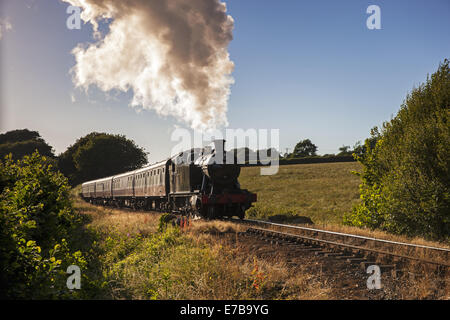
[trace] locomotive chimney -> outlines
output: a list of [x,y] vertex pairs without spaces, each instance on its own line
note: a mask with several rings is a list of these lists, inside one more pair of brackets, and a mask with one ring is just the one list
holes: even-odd
[[223,139],[215,139],[217,140],[213,140],[213,142],[216,152],[220,152],[223,153],[225,149],[225,140]]
[[225,149],[225,140],[223,139],[215,139],[217,140],[213,140],[214,147],[215,149],[214,154],[215,152],[214,160],[215,158],[215,163],[219,164],[223,164]]

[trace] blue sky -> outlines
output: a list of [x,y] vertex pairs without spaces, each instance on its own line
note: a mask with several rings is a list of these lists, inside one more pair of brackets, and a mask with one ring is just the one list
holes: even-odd
[[[311,1],[289,0],[282,1],[231,0],[225,1],[235,24],[229,51],[235,66],[228,109],[229,128],[280,129],[280,149],[291,148],[300,140],[309,138],[319,147],[318,154],[335,153],[342,144],[351,145],[368,137],[370,129],[395,115],[408,92],[436,70],[440,62],[450,57],[450,0],[417,1]],[[91,88],[88,93],[74,88],[69,71],[76,63],[70,51],[78,44],[92,41],[92,28],[84,24],[81,30],[66,29],[66,9],[68,5],[57,0],[2,0],[0,7],[0,19],[9,21],[13,29],[2,32],[0,43],[0,132],[21,128],[36,130],[60,153],[81,136],[93,131],[124,134],[149,151],[152,163],[167,156],[175,142],[170,142],[170,134],[175,126],[185,126],[170,117],[160,117],[153,111],[139,112],[128,106],[132,93],[107,94]],[[369,30],[366,26],[366,8],[373,3],[381,8],[381,30]]]

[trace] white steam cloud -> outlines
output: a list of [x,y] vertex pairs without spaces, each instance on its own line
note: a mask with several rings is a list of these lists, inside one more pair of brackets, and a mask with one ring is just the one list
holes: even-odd
[[[156,110],[157,114],[173,116],[185,122],[195,129],[206,130],[227,125],[226,113],[230,87],[233,82],[231,74],[235,65],[230,60],[227,46],[232,39],[233,19],[226,12],[226,5],[219,0],[62,0],[82,9],[81,19],[93,25],[96,43],[85,45],[79,45],[72,51],[77,63],[72,69],[75,85],[86,89],[91,85],[95,85],[105,92],[110,90],[133,91],[131,105]],[[101,35],[98,29],[99,23],[104,19],[109,19],[109,30],[105,35]]]

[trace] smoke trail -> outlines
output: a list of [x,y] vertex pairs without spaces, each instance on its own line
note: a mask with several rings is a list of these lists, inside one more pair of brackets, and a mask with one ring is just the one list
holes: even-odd
[[[75,85],[86,89],[92,84],[104,91],[115,90],[125,91],[133,89],[132,105],[154,110],[161,115],[170,115],[188,123],[193,128],[202,130],[215,128],[227,124],[226,113],[230,87],[233,82],[231,75],[234,65],[230,60],[227,47],[232,38],[233,20],[226,12],[226,5],[219,0],[62,0],[82,9],[81,19],[92,24],[97,42],[86,46],[80,45],[73,49],[76,63],[72,70]],[[105,35],[101,35],[98,29],[100,22],[104,19],[110,19],[109,30]]]

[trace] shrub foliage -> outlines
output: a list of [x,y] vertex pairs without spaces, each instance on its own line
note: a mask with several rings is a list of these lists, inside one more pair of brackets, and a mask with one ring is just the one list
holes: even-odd
[[450,76],[449,61],[445,60],[438,69],[425,83],[414,89],[407,97],[399,112],[391,121],[384,123],[381,133],[375,128],[370,139],[366,140],[364,154],[354,155],[363,166],[363,171],[359,174],[362,179],[360,190],[362,201],[344,219],[347,224],[383,229],[394,233],[438,239],[448,239],[450,232],[450,147]]
[[66,280],[68,276],[65,272],[67,267],[73,263],[84,269],[86,262],[80,251],[74,251],[71,244],[72,235],[81,222],[80,216],[73,210],[69,195],[69,187],[66,178],[60,173],[55,171],[50,161],[36,152],[14,163],[10,154],[6,157],[4,162],[0,162],[0,263],[1,270],[0,277],[0,298],[36,299],[65,297],[70,294],[66,287]]

